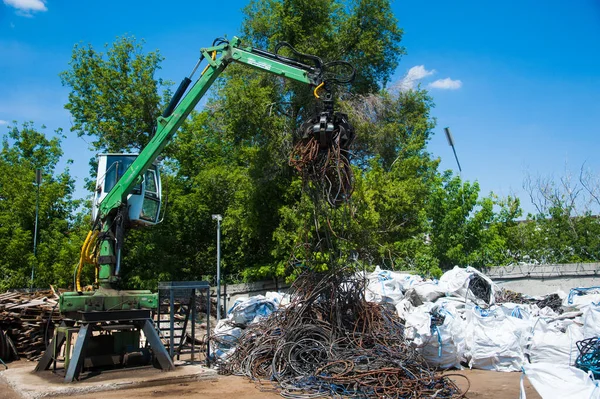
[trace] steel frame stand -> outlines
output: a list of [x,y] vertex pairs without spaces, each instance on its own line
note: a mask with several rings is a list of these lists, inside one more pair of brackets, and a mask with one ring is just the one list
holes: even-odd
[[[78,324],[71,332],[59,327],[48,347],[35,369],[36,372],[47,370],[51,364],[56,362],[56,357],[62,346],[68,339],[67,335],[74,331],[78,334],[71,357],[66,370],[64,382],[71,382],[78,379],[84,363],[86,346],[92,334],[94,327],[105,322],[126,322],[132,324],[139,330],[143,332],[161,369],[166,371],[175,369],[173,361],[166,350],[153,324],[150,310],[120,310],[116,311],[86,312],[77,312],[68,316]],[[66,327],[65,322],[60,327]]]
[[[196,302],[196,291],[205,292],[206,296],[207,315],[206,344],[206,366],[210,368],[210,310],[211,306],[210,299],[210,284],[205,281],[171,281],[169,282],[159,282],[158,293],[159,291],[159,302],[157,318],[157,324],[159,332],[163,333],[165,329],[161,329],[161,305],[163,301],[168,299],[169,305],[169,353],[172,359],[177,354],[178,358],[182,352],[187,325],[191,312],[191,362],[194,363],[196,350],[195,345]],[[175,326],[175,302],[180,300],[183,304],[188,306],[184,326],[177,328]],[[176,331],[182,332],[179,338],[179,345],[175,344]]]

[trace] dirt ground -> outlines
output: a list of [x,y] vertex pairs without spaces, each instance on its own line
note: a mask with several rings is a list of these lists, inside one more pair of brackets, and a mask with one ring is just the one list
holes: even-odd
[[[183,397],[187,399],[208,399],[239,398],[248,399],[281,398],[278,393],[260,391],[253,383],[242,377],[230,376],[220,376],[213,380],[206,380],[187,382],[181,382],[168,385],[153,386],[80,395],[61,396],[60,399],[91,399],[100,397],[104,399],[174,398]],[[459,374],[468,377],[471,385],[466,397],[473,399],[493,399],[518,398],[520,388],[519,384],[521,373],[508,373],[477,370],[465,370],[461,371],[449,371],[444,374]],[[4,380],[0,377],[0,397],[4,399],[21,399],[20,395],[7,386]],[[525,388],[528,399],[537,399],[541,398],[525,378]],[[461,389],[465,389],[467,385],[466,380],[460,377],[452,377]]]

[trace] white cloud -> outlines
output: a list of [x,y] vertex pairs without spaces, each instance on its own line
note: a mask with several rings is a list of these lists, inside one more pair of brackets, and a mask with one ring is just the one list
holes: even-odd
[[4,120],[0,120],[0,125],[4,125],[9,123],[8,122]]
[[411,68],[408,72],[406,76],[409,79],[415,80],[419,80],[427,76],[429,76],[435,73],[437,71],[433,70],[426,70],[423,64],[418,66],[415,66]]
[[16,9],[18,14],[24,16],[31,17],[33,12],[43,12],[47,10],[45,3],[46,0],[3,0],[3,3]]
[[433,70],[426,70],[423,64],[410,68],[406,75],[398,82],[398,88],[402,91],[410,90],[414,88],[418,82],[420,80],[428,76],[432,75],[437,71]]
[[439,79],[429,84],[428,87],[431,88],[449,90],[454,90],[458,89],[462,87],[462,81],[460,80],[454,80],[450,78],[446,78],[444,79]]

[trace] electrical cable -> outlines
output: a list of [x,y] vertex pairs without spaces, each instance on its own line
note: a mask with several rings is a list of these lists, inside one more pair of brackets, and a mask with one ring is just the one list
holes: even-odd
[[[368,398],[372,397],[389,398],[462,398],[465,392],[461,391],[449,377],[436,374],[404,337],[404,326],[392,307],[366,302],[364,298],[365,279],[351,274],[352,269],[343,267],[332,273],[316,273],[307,271],[296,280],[291,289],[292,298],[290,305],[247,327],[236,342],[235,351],[224,360],[218,360],[220,373],[242,375],[254,380],[260,390],[276,390],[285,398],[312,398],[326,396]],[[217,336],[211,338],[216,345],[222,339]]]
[[595,379],[600,379],[600,342],[598,337],[594,337],[575,342],[579,351],[579,355],[576,360],[575,365],[578,368],[584,371],[593,373]]

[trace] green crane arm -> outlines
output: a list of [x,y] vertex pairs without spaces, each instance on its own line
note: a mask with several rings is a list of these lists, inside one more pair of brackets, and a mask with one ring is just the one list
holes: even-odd
[[208,60],[209,65],[187,94],[181,100],[170,116],[158,118],[156,133],[136,159],[102,201],[99,208],[99,215],[102,220],[127,201],[127,197],[144,174],[157,158],[172,137],[224,69],[232,62],[236,62],[309,85],[317,86],[321,83],[318,69],[281,57],[263,51],[240,47],[240,41],[237,37],[230,41],[231,42],[207,48],[201,49],[202,58]]
[[[330,88],[330,83],[348,83],[354,78],[354,69],[350,66],[352,71],[351,75],[341,78],[326,71],[327,67],[337,68],[342,64],[350,65],[342,61],[325,64],[318,57],[299,53],[288,44],[284,43],[278,46],[274,54],[249,47],[242,47],[237,37],[228,42],[223,40],[218,44],[211,47],[201,49],[201,56],[198,65],[204,58],[209,63],[188,92],[184,95],[191,80],[187,77],[175,94],[165,113],[157,119],[156,131],[153,137],[100,203],[96,223],[100,223],[98,267],[98,279],[101,288],[108,289],[114,288],[113,284],[119,280],[120,260],[120,248],[123,230],[123,218],[119,218],[119,212],[127,205],[127,198],[176,132],[217,78],[230,63],[238,63],[315,87],[315,90],[324,87],[323,103],[324,110],[317,128],[323,136],[333,124],[333,108]],[[276,53],[282,45],[288,48],[301,59],[287,58]],[[306,64],[301,60],[307,60],[311,65]]]

